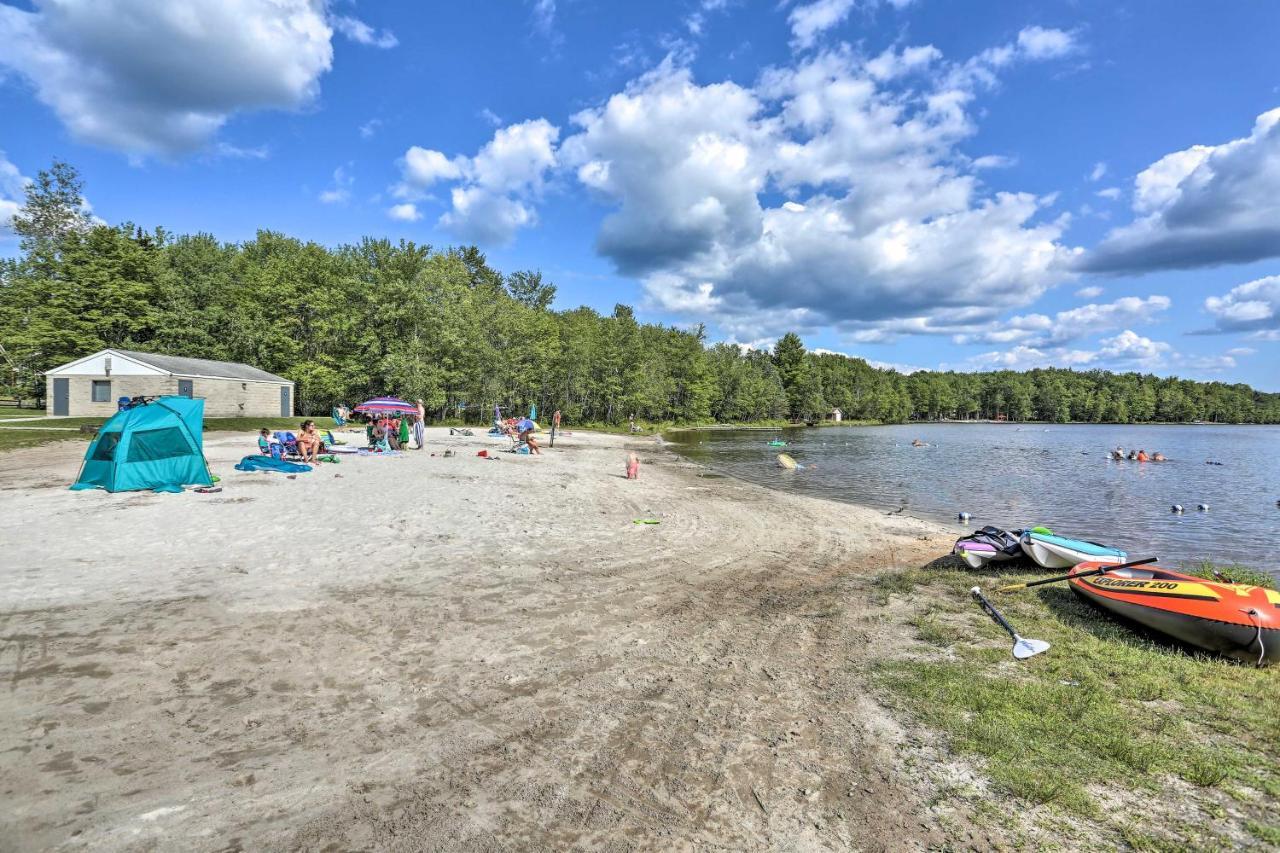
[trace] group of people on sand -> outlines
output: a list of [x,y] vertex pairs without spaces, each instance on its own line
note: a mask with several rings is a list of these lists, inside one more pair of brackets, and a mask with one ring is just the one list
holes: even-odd
[[[304,464],[318,464],[327,447],[313,420],[308,419],[302,422],[295,440],[296,454]],[[294,452],[294,448],[286,447],[281,441],[277,434],[272,433],[268,428],[264,427],[259,430],[258,446],[262,454],[281,458]]]
[[1133,450],[1129,450],[1127,455],[1123,447],[1117,446],[1114,450],[1110,451],[1110,458],[1114,461],[1125,461],[1123,460],[1142,462],[1161,462],[1168,461],[1166,456],[1158,450],[1148,455],[1145,449]]
[[[495,416],[491,434],[501,433],[516,438],[518,442],[522,443],[528,448],[528,452],[533,455],[541,455],[541,450],[533,434],[539,427],[530,414],[520,418],[511,418],[503,419],[499,409],[495,408]],[[552,437],[554,443],[554,431],[559,428],[561,421],[561,412],[557,409],[552,416],[553,431]]]
[[369,418],[366,424],[367,445],[370,449],[399,451],[413,448],[421,451],[425,446],[425,424],[423,414],[417,413],[396,414],[392,413],[382,413]]

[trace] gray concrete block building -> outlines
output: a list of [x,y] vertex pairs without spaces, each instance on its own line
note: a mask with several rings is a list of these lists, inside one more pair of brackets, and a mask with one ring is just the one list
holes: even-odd
[[116,349],[105,349],[46,372],[46,411],[48,415],[91,416],[108,416],[117,411],[117,401],[120,397],[176,395],[204,399],[206,417],[288,417],[293,414],[294,382],[245,364],[161,355]]

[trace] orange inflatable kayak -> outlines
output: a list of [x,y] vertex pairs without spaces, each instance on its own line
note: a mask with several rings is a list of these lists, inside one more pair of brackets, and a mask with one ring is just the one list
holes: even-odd
[[1102,562],[1082,562],[1071,570],[1069,583],[1077,594],[1102,608],[1190,645],[1259,665],[1280,662],[1280,592],[1257,586],[1211,581],[1150,565],[1111,570],[1099,575],[1075,577],[1080,574],[1106,567]]

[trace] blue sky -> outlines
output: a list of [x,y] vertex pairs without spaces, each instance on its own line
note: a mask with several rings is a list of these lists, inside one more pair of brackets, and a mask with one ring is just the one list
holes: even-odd
[[[539,268],[560,287],[557,306],[635,304],[644,319],[681,324],[706,322],[713,338],[766,347],[783,331],[799,330],[809,345],[895,365],[969,370],[1046,365],[1152,371],[1280,389],[1280,63],[1280,5],[1272,3],[954,3],[941,0],[701,0],[607,4],[574,0],[468,3],[325,0],[37,0],[0,0],[0,221],[20,202],[23,180],[59,156],[81,168],[94,212],[104,219],[243,240],[264,227],[329,244],[382,235],[441,245],[475,242],[500,269]],[[13,237],[0,234],[0,252],[15,253]]]

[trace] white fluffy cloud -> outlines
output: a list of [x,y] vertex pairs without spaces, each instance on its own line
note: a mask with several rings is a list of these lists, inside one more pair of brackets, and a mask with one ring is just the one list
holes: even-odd
[[135,155],[184,153],[204,146],[233,113],[246,110],[303,107],[316,96],[319,79],[332,65],[332,23],[358,33],[355,19],[328,19],[325,0],[194,0],[178,3],[162,0],[35,0],[35,12],[0,4],[0,64],[29,81],[37,97],[51,108],[77,138]]
[[977,131],[970,110],[980,91],[995,83],[997,69],[1077,49],[1072,34],[1027,27],[1016,40],[965,62],[947,62],[933,46],[904,47],[868,58],[848,47],[809,54],[792,65],[767,69],[754,85],[696,82],[690,69],[672,56],[597,106],[578,112],[563,142],[558,128],[541,119],[503,128],[472,158],[415,146],[401,160],[402,181],[392,190],[402,201],[420,201],[435,184],[449,185],[449,207],[438,223],[463,239],[501,243],[537,221],[536,204],[552,172],[576,181],[609,210],[596,236],[597,249],[624,274],[641,278],[649,305],[669,312],[713,319],[735,340],[760,340],[786,330],[832,326],[852,341],[879,341],[900,334],[953,334],[1027,304],[1067,276],[1076,250],[1060,242],[1068,220],[1047,212],[1054,198],[985,189],[976,172],[1004,164],[1000,157],[970,158],[958,146]]
[[752,89],[731,82],[700,85],[688,70],[668,61],[595,108],[573,117],[580,131],[565,140],[561,153],[580,181],[614,209],[603,223],[596,245],[623,273],[642,277],[652,304],[672,312],[689,312],[691,305],[714,311],[723,328],[740,339],[757,339],[790,324],[807,327],[833,323],[856,340],[879,340],[890,334],[938,332],[949,322],[976,322],[1030,301],[1061,279],[1072,251],[1059,243],[1065,221],[1043,217],[1047,200],[1023,193],[985,193],[956,146],[975,131],[968,112],[977,76],[944,64],[924,76],[925,89],[883,85],[881,77],[898,78],[899,59],[920,67],[938,64],[937,51],[908,49],[864,62],[849,49],[816,54],[790,67],[770,69]]
[[1089,304],[1058,312],[1051,318],[1043,313],[1016,316],[991,324],[991,328],[976,332],[954,334],[953,339],[956,344],[979,343],[1006,343],[1035,341],[1037,346],[1059,345],[1106,331],[1151,321],[1171,306],[1171,300],[1161,294],[1145,298],[1129,296],[1104,304]]
[[439,151],[412,146],[405,154],[401,165],[405,188],[401,192],[411,192],[414,188],[424,189],[439,181],[459,179],[467,165],[465,158],[451,160]]
[[389,217],[398,221],[407,222],[415,222],[421,219],[422,215],[414,203],[401,203],[392,206],[387,212]]
[[1094,299],[1101,295],[1104,291],[1102,287],[1094,285],[1090,285],[1079,289],[1075,291],[1075,296],[1086,299]]
[[22,175],[19,169],[8,160],[4,152],[0,150],[0,240],[12,234],[11,224],[13,216],[17,214],[25,200],[25,190],[31,179]]
[[334,29],[358,44],[384,49],[395,48],[398,44],[398,39],[390,30],[377,31],[366,23],[350,16],[336,15],[331,18],[330,22]]
[[[792,44],[798,48],[805,49],[812,47],[823,33],[840,25],[849,15],[854,8],[861,6],[868,8],[880,5],[879,0],[807,0],[796,5],[788,15],[788,21],[792,34]],[[912,4],[913,0],[887,0],[887,4],[897,9],[902,9]]]
[[318,199],[321,203],[330,204],[344,203],[350,199],[350,190],[354,183],[354,176],[350,174],[347,167],[339,166],[334,170],[330,187],[324,190],[318,195]]
[[1023,370],[1038,367],[1098,367],[1122,370],[1151,370],[1164,366],[1166,357],[1173,349],[1168,343],[1153,340],[1126,329],[1114,337],[1101,340],[1097,349],[1091,350],[1020,344],[1004,350],[983,353],[969,360],[970,366],[981,369],[1004,369]]
[[787,16],[795,44],[801,48],[810,48],[822,33],[842,23],[848,16],[855,5],[856,0],[815,0],[795,6]]
[[1134,222],[1110,232],[1096,250],[1082,260],[1082,268],[1097,272],[1128,273],[1167,269],[1188,269],[1220,264],[1249,262],[1280,255],[1280,108],[1259,115],[1249,136],[1215,146],[1199,145],[1164,156],[1138,175],[1134,183]]
[[423,198],[428,188],[437,183],[456,182],[450,192],[450,209],[439,218],[440,226],[463,239],[483,244],[508,243],[518,230],[536,224],[537,216],[533,203],[543,191],[548,173],[556,166],[559,129],[543,118],[501,128],[474,157],[458,156],[451,159],[441,152],[416,146],[410,148],[400,162],[402,181],[392,189],[399,198],[414,200]]
[[942,52],[932,45],[904,47],[900,52],[889,48],[864,65],[868,74],[877,80],[886,81],[926,69],[932,64],[942,58]]
[[1215,325],[1211,332],[1253,332],[1258,338],[1269,339],[1280,338],[1280,276],[1268,276],[1237,286],[1224,295],[1208,297],[1204,304],[1206,311],[1214,317]]
[[1078,47],[1073,34],[1061,30],[1036,26],[1029,26],[1020,31],[1017,38],[1017,45],[1027,59],[1040,60],[1059,58],[1074,52]]

